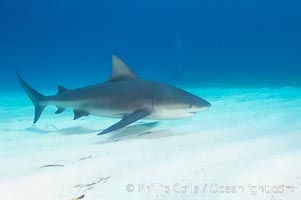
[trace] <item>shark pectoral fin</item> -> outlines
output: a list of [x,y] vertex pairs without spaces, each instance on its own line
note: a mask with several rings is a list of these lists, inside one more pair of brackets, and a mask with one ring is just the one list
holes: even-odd
[[55,114],[59,114],[65,111],[66,109],[63,107],[61,107],[57,106],[57,112],[56,110]]
[[141,109],[136,111],[131,114],[125,115],[122,120],[121,120],[115,124],[106,129],[97,135],[101,135],[106,134],[113,131],[120,129],[129,125],[141,119],[146,117],[147,116],[151,114],[148,111],[144,110]]
[[74,110],[74,120],[75,120],[84,116],[88,116],[90,114],[86,111],[80,110]]

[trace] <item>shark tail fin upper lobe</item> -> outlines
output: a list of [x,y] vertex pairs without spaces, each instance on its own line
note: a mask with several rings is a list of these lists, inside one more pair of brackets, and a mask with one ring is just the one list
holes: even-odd
[[27,84],[22,78],[19,73],[17,73],[18,79],[22,87],[33,103],[35,107],[35,112],[34,121],[33,123],[35,124],[37,122],[41,115],[43,111],[47,105],[44,100],[45,100],[45,96],[40,93]]

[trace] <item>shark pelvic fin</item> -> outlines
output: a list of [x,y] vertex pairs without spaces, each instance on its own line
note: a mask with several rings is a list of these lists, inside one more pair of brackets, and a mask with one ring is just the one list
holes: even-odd
[[114,55],[112,55],[112,74],[108,82],[117,81],[123,81],[127,80],[136,79],[137,77],[135,74],[127,64],[121,60],[121,59]]
[[147,111],[142,109],[136,111],[131,114],[125,115],[120,121],[115,124],[104,130],[100,133],[97,135],[101,135],[106,134],[113,131],[120,129],[129,125],[141,119],[146,117],[147,116],[151,114]]
[[60,94],[64,93],[68,91],[68,89],[60,85],[57,86],[58,90],[57,95]]
[[59,114],[65,111],[66,109],[63,107],[61,107],[57,106],[57,112],[56,110],[55,114]]
[[78,119],[84,116],[88,116],[90,114],[86,111],[80,110],[74,110],[74,120]]

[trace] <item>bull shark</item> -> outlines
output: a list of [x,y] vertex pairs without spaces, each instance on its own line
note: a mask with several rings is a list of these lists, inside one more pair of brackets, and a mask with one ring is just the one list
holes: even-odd
[[85,116],[92,115],[116,118],[121,118],[121,120],[99,133],[100,135],[109,133],[125,127],[139,120],[144,119],[162,120],[163,119],[175,119],[191,117],[201,110],[209,107],[212,105],[205,100],[188,92],[174,86],[158,82],[139,78],[127,64],[115,55],[112,55],[112,75],[108,80],[102,83],[75,89],[68,89],[59,85],[57,94],[48,96],[45,96],[34,89],[25,82],[17,72],[18,79],[22,87],[31,100],[35,107],[34,124],[38,121],[45,107],[49,105],[53,105],[57,107],[55,114],[60,114],[68,108],[72,108],[74,112],[74,120]]

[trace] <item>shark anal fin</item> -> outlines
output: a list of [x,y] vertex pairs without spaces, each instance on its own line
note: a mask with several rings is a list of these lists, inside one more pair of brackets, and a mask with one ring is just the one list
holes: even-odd
[[80,110],[74,110],[74,120],[78,119],[84,116],[88,116],[90,114],[86,111]]
[[55,114],[59,114],[65,111],[66,109],[63,107],[61,107],[57,106],[57,112],[56,110]]
[[144,118],[151,114],[148,111],[144,110],[141,109],[136,111],[131,114],[125,115],[120,121],[115,124],[104,130],[100,133],[97,135],[101,135],[106,134],[113,131],[120,129],[129,125],[139,120]]
[[57,86],[58,90],[57,95],[62,94],[68,91],[68,89],[60,85]]

